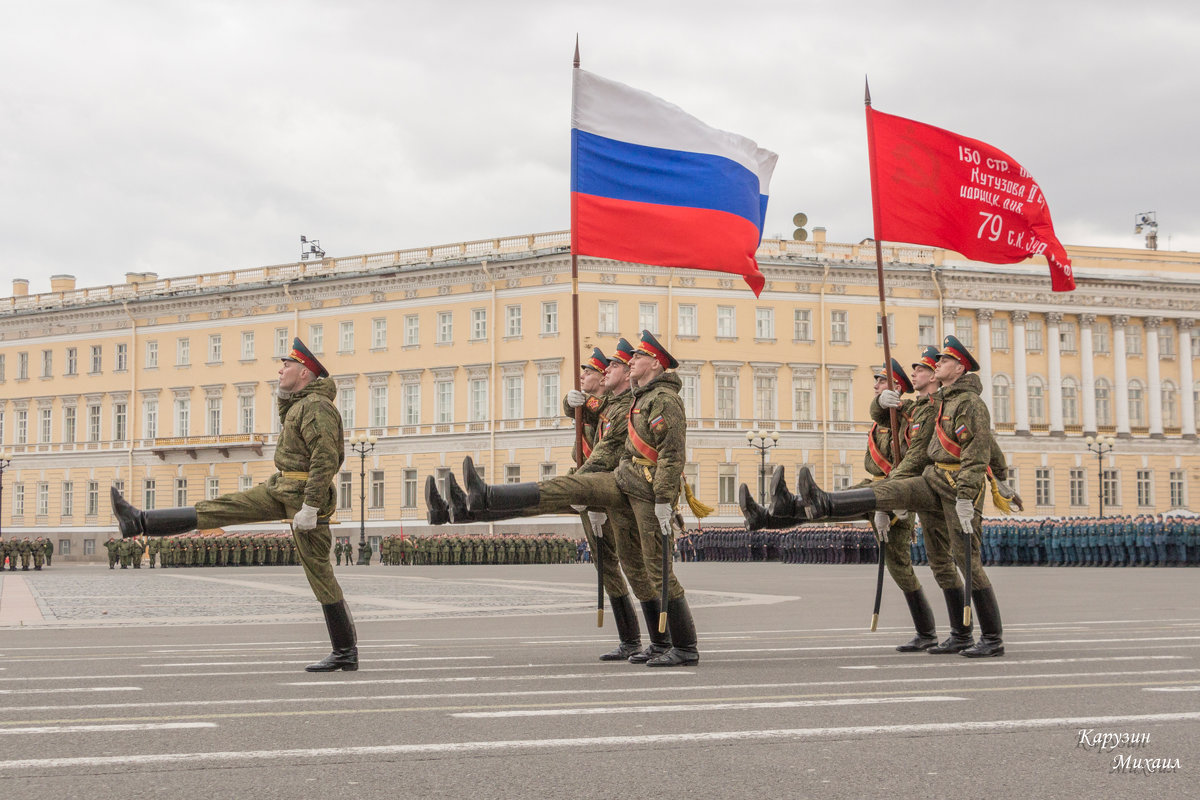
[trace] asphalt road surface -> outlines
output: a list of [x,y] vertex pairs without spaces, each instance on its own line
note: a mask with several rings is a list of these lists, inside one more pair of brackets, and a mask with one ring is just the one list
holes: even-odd
[[[594,572],[590,566],[342,567],[337,570],[357,621],[362,668],[355,673],[307,674],[301,668],[329,652],[322,617],[298,567],[109,570],[98,566],[54,566],[41,572],[5,572],[0,579],[0,797],[7,798],[504,798],[1194,798],[1200,795],[1200,571],[1182,569],[991,568],[1004,619],[1007,656],[983,660],[895,652],[913,634],[902,595],[889,581],[878,632],[868,632],[874,567],[704,563],[678,565],[700,633],[701,664],[690,669],[654,669],[596,659],[617,640],[610,615],[596,628]],[[942,595],[924,568],[919,569],[943,636],[948,632]]]

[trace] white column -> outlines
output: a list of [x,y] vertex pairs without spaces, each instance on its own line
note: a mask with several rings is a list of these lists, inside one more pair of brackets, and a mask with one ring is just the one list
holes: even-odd
[[1161,317],[1152,317],[1145,319],[1147,376],[1148,381],[1147,398],[1149,413],[1149,433],[1152,438],[1163,438],[1163,432],[1162,384],[1160,370],[1160,362],[1159,329],[1163,321]]
[[1048,377],[1048,413],[1050,436],[1064,436],[1062,397],[1061,355],[1060,342],[1060,325],[1063,315],[1058,312],[1047,313]]
[[977,346],[975,350],[980,367],[979,374],[982,385],[982,397],[994,418],[992,391],[992,375],[990,323],[994,312],[990,309],[977,309],[975,313],[978,325],[978,335]]
[[1195,420],[1195,412],[1193,358],[1191,352],[1191,332],[1195,323],[1193,319],[1181,319],[1177,321],[1178,331],[1178,355],[1180,367],[1180,393],[1181,432],[1185,437],[1194,439],[1197,435]]
[[1013,394],[1015,413],[1015,435],[1030,435],[1028,404],[1028,385],[1026,361],[1026,342],[1025,323],[1029,312],[1017,311],[1012,314],[1013,326],[1013,345],[1014,377]]
[[1083,314],[1079,316],[1080,335],[1081,377],[1082,386],[1081,390],[1083,433],[1087,435],[1096,435],[1097,431],[1095,392],[1095,381],[1093,359],[1093,335],[1092,326],[1095,321],[1095,314]]
[[1131,435],[1130,425],[1127,369],[1126,362],[1127,357],[1126,350],[1125,327],[1129,319],[1125,314],[1112,317],[1114,376],[1113,400],[1115,404],[1117,436],[1127,438]]

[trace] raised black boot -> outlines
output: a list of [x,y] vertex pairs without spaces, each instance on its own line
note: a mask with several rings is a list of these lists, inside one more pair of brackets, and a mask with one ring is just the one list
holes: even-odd
[[642,664],[669,651],[672,644],[670,631],[659,633],[658,626],[661,609],[660,599],[656,597],[652,600],[640,602],[650,641],[649,646],[640,652],[632,655],[627,659],[632,663]]
[[929,649],[938,644],[936,636],[936,626],[932,610],[922,590],[918,589],[904,594],[916,629],[916,636],[908,642],[895,648],[900,652],[919,652]]
[[936,655],[958,653],[974,645],[973,625],[964,626],[962,622],[964,601],[964,588],[959,587],[943,590],[950,621],[951,634],[948,638],[936,646],[930,648],[925,652]]
[[600,661],[624,661],[641,651],[640,630],[636,614],[629,594],[618,597],[609,596],[609,601],[619,637],[619,644],[615,649],[600,656]]
[[355,671],[358,669],[358,653],[356,645],[356,630],[348,607],[343,599],[334,604],[321,604],[331,642],[332,652],[321,661],[304,667],[307,672]]
[[699,663],[699,655],[697,647],[697,634],[685,595],[675,599],[668,599],[668,627],[672,641],[672,647],[665,653],[650,659],[645,663],[649,667],[662,667],[691,666]]
[[143,511],[134,507],[125,500],[115,487],[110,487],[110,497],[113,513],[117,519],[119,528],[123,538],[130,538],[143,535],[148,536],[168,536],[195,530],[197,526],[197,513],[194,507],[184,507]]
[[742,512],[747,530],[751,531],[763,529],[774,530],[795,525],[795,520],[783,520],[771,515],[766,508],[756,502],[753,498],[747,485],[743,483],[739,489],[739,506]]
[[808,517],[802,504],[797,503],[797,499],[788,488],[785,476],[785,468],[781,465],[777,465],[773,472],[768,487],[768,511],[774,517],[781,520],[787,520],[789,524],[795,524],[806,521]]
[[538,505],[540,498],[540,491],[537,483],[526,483],[487,485],[475,470],[472,459],[468,456],[463,461],[463,482],[466,488],[467,502],[467,511],[475,521],[486,521],[506,519],[518,517],[523,510]]
[[447,504],[438,491],[434,475],[428,475],[425,485],[425,496],[427,507],[427,520],[430,525],[443,525],[450,521],[449,509]]
[[[811,520],[832,519],[849,519],[856,518],[876,510],[876,497],[873,489],[869,488],[852,489],[827,493],[818,487],[808,467],[802,467],[798,474],[798,489],[792,504],[797,512],[801,509]],[[772,513],[781,514],[772,503]]]
[[981,636],[979,641],[973,646],[962,651],[960,655],[971,658],[1003,656],[1005,651],[1002,638],[1002,623],[993,587],[982,589],[972,590],[972,596],[979,621]]

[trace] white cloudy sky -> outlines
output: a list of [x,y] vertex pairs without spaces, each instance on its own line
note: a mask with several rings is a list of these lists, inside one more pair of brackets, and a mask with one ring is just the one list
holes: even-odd
[[93,0],[14,2],[4,5],[0,58],[0,296],[9,294],[11,277],[28,277],[34,292],[48,290],[48,275],[70,272],[82,286],[122,281],[125,271],[154,271],[167,276],[295,261],[301,232],[319,240],[331,256],[568,228],[570,60],[577,31],[585,68],[659,95],[714,125],[746,135],[781,154],[771,189],[766,235],[790,235],[792,213],[803,210],[836,241],[856,241],[871,235],[862,96],[864,74],[870,76],[874,107],[988,141],[1031,170],[1049,200],[1059,236],[1068,245],[1142,246],[1131,230],[1135,212],[1157,211],[1162,248],[1200,250],[1200,160],[1195,157],[1200,65],[1200,6],[1193,2],[939,2],[671,1],[290,0]]

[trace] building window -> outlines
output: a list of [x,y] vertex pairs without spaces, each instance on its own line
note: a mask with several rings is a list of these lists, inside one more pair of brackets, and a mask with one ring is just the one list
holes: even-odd
[[615,301],[599,301],[598,306],[598,333],[605,334],[615,334],[619,333],[618,320],[618,303]]
[[1049,468],[1042,467],[1035,469],[1035,501],[1038,506],[1049,506],[1053,504],[1052,494],[1051,490],[1052,486],[1051,470]]
[[113,403],[113,439],[116,441],[125,441],[127,438],[127,403]]
[[1126,327],[1125,343],[1127,356],[1141,356],[1143,351],[1142,340],[1142,328],[1130,325]]
[[352,506],[352,473],[348,472],[340,472],[338,476],[338,507],[341,509],[350,509]]
[[1029,417],[1031,424],[1045,424],[1046,418],[1044,383],[1039,376],[1029,376],[1027,389]]
[[145,479],[143,489],[144,494],[143,505],[144,509],[152,509],[156,508],[156,483],[155,479]]
[[717,338],[736,338],[736,319],[735,308],[731,306],[717,306]]
[[1005,318],[997,318],[993,320],[991,329],[992,347],[995,350],[1001,350],[1005,351],[1009,349],[1009,321]]
[[452,423],[454,415],[454,382],[450,380],[440,380],[435,382],[435,422],[442,424]]
[[851,391],[850,378],[845,376],[837,376],[830,379],[830,420],[836,422],[850,421],[851,407]]
[[[895,322],[893,314],[888,314],[888,329],[889,345],[896,342],[895,333]],[[883,331],[881,323],[881,315],[876,313],[876,342],[877,346],[882,346],[883,342]]]
[[[1193,329],[1190,334],[1190,349],[1192,358],[1200,358],[1200,329]],[[4,379],[0,368],[0,380]]]
[[93,517],[97,515],[98,511],[99,497],[99,483],[96,481],[88,481],[86,486],[85,515],[89,517]]
[[[274,328],[274,354],[275,358],[281,358],[289,353],[291,342],[289,337],[287,328]],[[312,338],[312,330],[313,326],[309,326],[309,338],[307,343],[309,347],[314,353],[318,351],[313,347]]]
[[835,490],[842,491],[850,487],[852,479],[852,467],[848,464],[838,464],[833,466],[833,485]]
[[355,409],[356,403],[356,392],[354,387],[347,387],[343,388],[339,387],[337,396],[339,409],[342,417],[344,429],[352,429],[356,427]]
[[1137,500],[1139,507],[1149,507],[1153,505],[1152,479],[1152,470],[1138,470],[1136,474]]
[[970,317],[955,317],[955,336],[962,342],[965,347],[970,348],[974,348],[974,319]]
[[12,518],[19,518],[24,516],[25,496],[24,487],[24,483],[15,483],[13,486],[13,499]]
[[158,342],[155,340],[146,341],[145,354],[145,369],[156,369],[158,365]]
[[205,497],[210,500],[218,498],[220,495],[220,482],[219,477],[214,476],[206,477],[205,488]]
[[384,507],[385,499],[385,491],[384,470],[371,470],[370,475],[371,488],[370,497],[370,507],[376,509],[380,509]]
[[61,515],[64,517],[73,517],[73,483],[69,481],[64,481],[61,486]]
[[512,420],[523,418],[523,375],[510,375],[503,378],[504,391],[504,418]]
[[686,417],[690,419],[700,418],[700,379],[698,375],[692,374],[679,374],[681,382],[680,397],[684,407]]
[[93,404],[88,406],[88,442],[99,442],[101,439],[101,408],[99,404]]
[[1163,381],[1161,395],[1162,415],[1165,427],[1170,428],[1178,428],[1180,423],[1179,418],[1178,395],[1178,391],[1175,385],[1171,380]]
[[52,365],[53,361],[53,350],[42,350],[42,365],[41,378],[49,378],[53,376],[53,369]]
[[40,517],[46,517],[49,513],[49,484],[45,482],[39,482],[36,486],[36,515]]
[[[52,434],[52,409],[48,407],[39,409],[40,425],[40,436],[39,441],[42,443],[50,443]],[[124,437],[114,437],[120,439]]]
[[419,316],[415,314],[410,314],[404,316],[404,347],[411,347],[419,345]]
[[1137,379],[1130,381],[1128,388],[1128,402],[1130,422],[1132,426],[1139,427],[1144,425],[1144,393],[1142,385]]
[[441,344],[449,344],[453,342],[453,314],[449,311],[443,311],[437,313],[436,322],[436,343]]
[[402,416],[403,424],[412,426],[420,424],[420,384],[416,382],[404,383],[402,395]]
[[418,488],[417,477],[417,470],[413,469],[404,469],[402,475],[403,475],[402,486],[403,506],[406,508],[415,508],[417,504],[417,492]]
[[384,385],[370,386],[370,399],[369,424],[373,427],[381,428],[387,426],[388,394],[388,387]]
[[1072,378],[1068,377],[1062,381],[1062,405],[1064,425],[1079,425],[1079,420],[1078,387],[1076,381]]
[[540,403],[539,416],[545,418],[556,417],[561,413],[560,408],[560,377],[558,373],[541,373],[539,377],[539,395]]
[[253,476],[246,474],[244,474],[239,476],[238,486],[239,484],[239,491],[244,492],[248,491],[254,486]]
[[815,421],[815,382],[813,377],[808,375],[794,377],[793,384],[793,412],[797,421]]
[[716,418],[721,419],[737,419],[737,375],[733,374],[716,375],[715,383],[716,387]]
[[[72,376],[78,374],[78,363],[77,348],[69,346],[66,350],[66,364],[65,375]],[[155,342],[155,360],[157,356],[157,345]],[[148,367],[152,365],[147,364]]]
[[255,410],[254,405],[255,397],[252,395],[241,395],[239,398],[239,432],[243,434],[249,434],[255,432]]
[[559,333],[558,309],[557,301],[546,301],[541,304],[541,331],[542,335],[555,335]]
[[186,478],[176,478],[174,481],[174,493],[175,499],[173,504],[177,507],[184,507],[189,505],[188,498],[188,482]]
[[549,480],[557,476],[557,465],[552,462],[550,463],[542,463],[540,466],[540,480],[543,481]]
[[797,342],[813,342],[811,316],[811,310],[805,309],[794,309],[793,322],[793,339]]
[[387,322],[386,318],[374,318],[372,321],[372,349],[385,349],[387,345]]
[[773,341],[775,339],[774,318],[774,308],[756,308],[756,339]]
[[1119,471],[1115,469],[1105,469],[1102,473],[1102,490],[1104,502],[1106,506],[1116,507],[1120,505]]
[[520,483],[521,481],[521,477],[520,466],[515,464],[509,464],[505,466],[505,483],[511,484]]
[[1094,352],[1098,354],[1108,354],[1111,349],[1111,327],[1109,323],[1101,322],[1096,322],[1093,327],[1093,342]]
[[1043,324],[1041,320],[1031,319],[1026,321],[1025,332],[1026,348],[1027,352],[1040,352],[1043,348]]
[[[308,330],[308,339],[306,343],[310,351],[315,354],[320,355],[324,353],[323,329],[323,324],[319,323],[309,325]],[[284,328],[284,342],[285,352],[290,351],[290,344],[286,339],[287,332]]]
[[679,305],[677,310],[678,322],[678,336],[691,336],[693,337],[698,335],[697,313],[697,306],[693,304]]
[[29,368],[29,362],[28,353],[22,352],[18,354],[17,380],[28,380]]
[[84,539],[83,544],[83,555],[88,556],[95,555],[95,538],[90,538],[88,539]]
[[1160,329],[1160,334],[1158,338],[1160,356],[1167,359],[1173,359],[1175,356],[1175,337],[1171,335],[1169,328],[1164,327]]
[[221,432],[221,415],[222,407],[221,398],[217,397],[208,397],[205,402],[205,421],[206,435],[211,436],[218,436]]
[[1172,470],[1169,475],[1170,484],[1170,504],[1172,508],[1186,508],[1185,484],[1185,470]]
[[487,309],[472,309],[471,314],[471,330],[470,339],[473,341],[482,341],[487,339]]
[[776,388],[776,377],[772,375],[759,375],[754,377],[755,411],[755,416],[760,425],[774,424],[778,421],[776,399],[777,395]]
[[472,378],[469,382],[469,412],[471,421],[477,422],[489,420],[488,399],[488,382],[486,378]]
[[935,318],[929,315],[920,315],[918,321],[918,344],[921,346],[929,346],[938,344],[936,331]]
[[650,302],[640,302],[638,308],[638,330],[648,330],[652,333],[657,335],[659,333],[658,322],[658,304]]
[[6,358],[4,354],[0,354],[0,382],[5,381],[5,366]]
[[28,411],[24,409],[19,409],[16,411],[15,428],[15,444],[28,444]]
[[1102,378],[1096,381],[1094,389],[1097,421],[1097,426],[1112,426],[1112,413],[1110,400],[1111,392],[1110,385],[1106,379]]
[[1060,323],[1059,334],[1060,350],[1064,353],[1074,353],[1077,349],[1076,325],[1072,322],[1065,322]]
[[190,425],[190,400],[187,398],[176,398],[175,403],[175,436],[180,436],[187,437]]
[[245,361],[250,361],[255,359],[254,346],[254,331],[243,331],[241,334],[241,349],[240,360]]
[[354,350],[354,321],[343,321],[339,323],[339,353],[352,353]]
[[128,345],[124,343],[117,343],[115,350],[115,371],[120,372],[125,372],[128,368]]
[[208,338],[208,363],[213,364],[219,364],[222,360],[222,338],[221,334],[210,334]]
[[1071,506],[1079,507],[1083,507],[1087,505],[1086,489],[1086,474],[1084,469],[1080,468],[1071,468],[1069,474],[1069,486],[1070,502]]
[[833,310],[830,317],[831,325],[830,341],[834,343],[849,343],[848,314],[845,310]]
[[729,504],[737,502],[737,470],[735,464],[718,464],[718,502],[724,504]]
[[505,338],[518,338],[522,336],[522,307],[519,305],[508,305],[505,309]]
[[190,365],[190,339],[185,337],[177,339],[177,351],[176,366],[182,367]]

